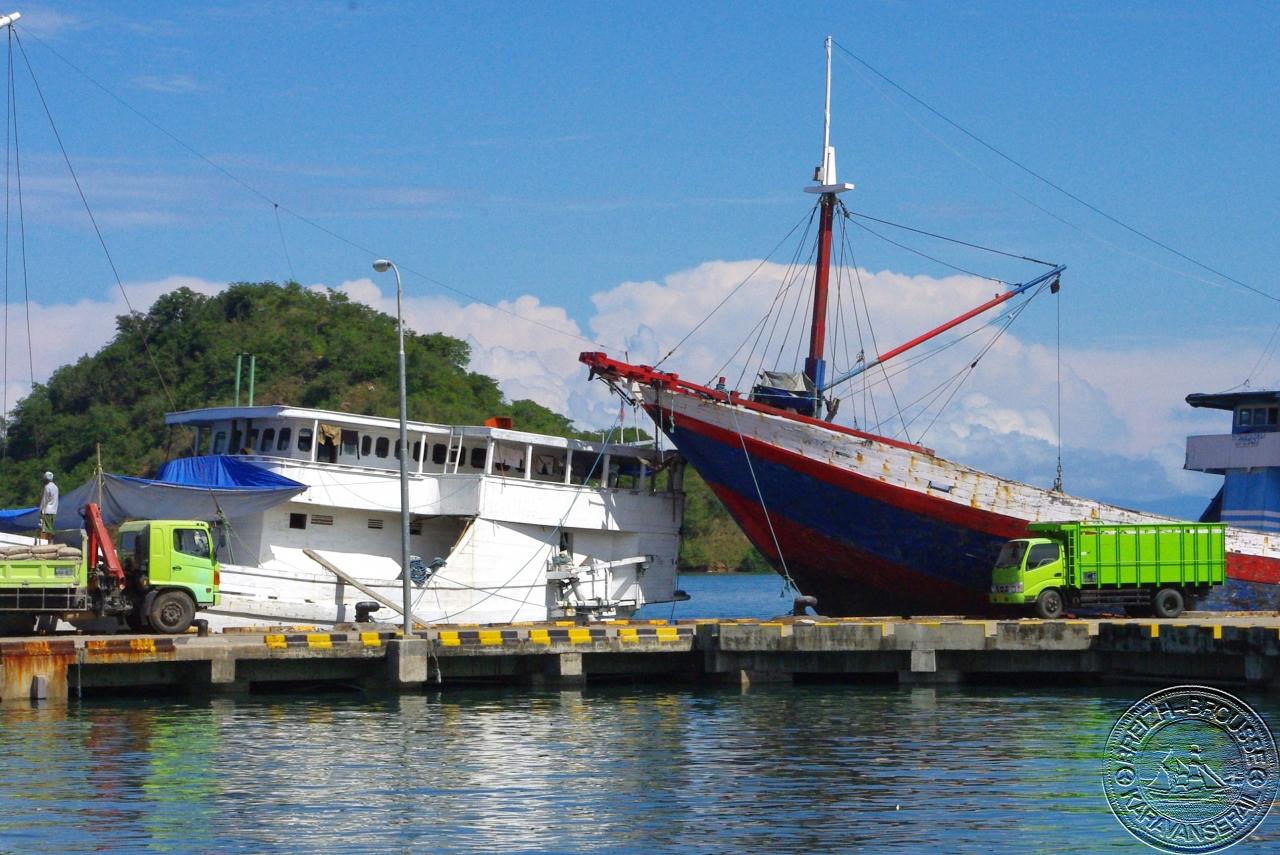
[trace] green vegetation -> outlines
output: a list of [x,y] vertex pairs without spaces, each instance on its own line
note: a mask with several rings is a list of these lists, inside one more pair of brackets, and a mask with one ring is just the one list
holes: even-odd
[[705,482],[692,468],[687,468],[685,476],[686,505],[685,512],[685,535],[682,545],[680,565],[682,570],[707,570],[721,572],[736,570],[743,572],[772,572],[772,568],[767,561],[750,543]]
[[[192,442],[188,432],[165,427],[164,412],[233,403],[236,353],[257,355],[256,404],[285,404],[393,417],[398,413],[395,319],[337,293],[306,290],[296,284],[236,283],[211,298],[182,288],[160,297],[147,314],[118,317],[116,337],[97,353],[60,368],[15,406],[8,423],[0,465],[0,507],[29,507],[37,501],[41,471],[53,470],[65,491],[91,478],[99,446],[104,470],[146,477]],[[530,400],[505,401],[494,379],[466,370],[471,355],[467,343],[439,333],[405,335],[409,416],[429,422],[475,424],[492,415],[510,415],[520,429],[563,436],[578,436],[570,420]],[[764,565],[700,479],[691,473],[684,560],[691,570],[717,563],[757,569]]]

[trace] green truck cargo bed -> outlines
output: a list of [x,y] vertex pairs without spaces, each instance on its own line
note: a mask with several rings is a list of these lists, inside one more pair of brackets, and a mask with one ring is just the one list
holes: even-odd
[[1176,586],[1186,588],[1223,583],[1225,578],[1225,525],[1218,523],[1193,523],[1187,522],[1114,525],[1059,523],[1032,523],[1027,527],[1033,536],[1049,537],[1065,543],[1068,555],[1066,584],[1081,588]]

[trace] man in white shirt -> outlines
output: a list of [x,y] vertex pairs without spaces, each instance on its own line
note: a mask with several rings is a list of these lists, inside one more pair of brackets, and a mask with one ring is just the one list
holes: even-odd
[[40,531],[37,539],[42,541],[52,543],[55,529],[55,522],[58,511],[59,497],[59,491],[52,472],[46,471],[43,477],[44,485],[39,507],[40,519]]

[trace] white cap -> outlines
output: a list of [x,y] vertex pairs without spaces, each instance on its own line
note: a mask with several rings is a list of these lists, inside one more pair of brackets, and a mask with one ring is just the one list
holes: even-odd
[[50,481],[54,480],[54,474],[50,471],[46,471],[44,474],[44,480]]

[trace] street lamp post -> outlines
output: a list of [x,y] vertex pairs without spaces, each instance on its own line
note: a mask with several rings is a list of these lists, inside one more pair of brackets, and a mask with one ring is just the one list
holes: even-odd
[[379,259],[373,263],[373,269],[380,274],[390,268],[394,273],[396,281],[398,340],[399,406],[399,426],[400,440],[399,473],[401,500],[401,533],[403,612],[403,632],[406,639],[412,637],[412,627],[409,537],[409,513],[407,459],[409,455],[407,432],[406,366],[404,343],[404,328],[402,308],[402,288],[400,270],[391,260]]

